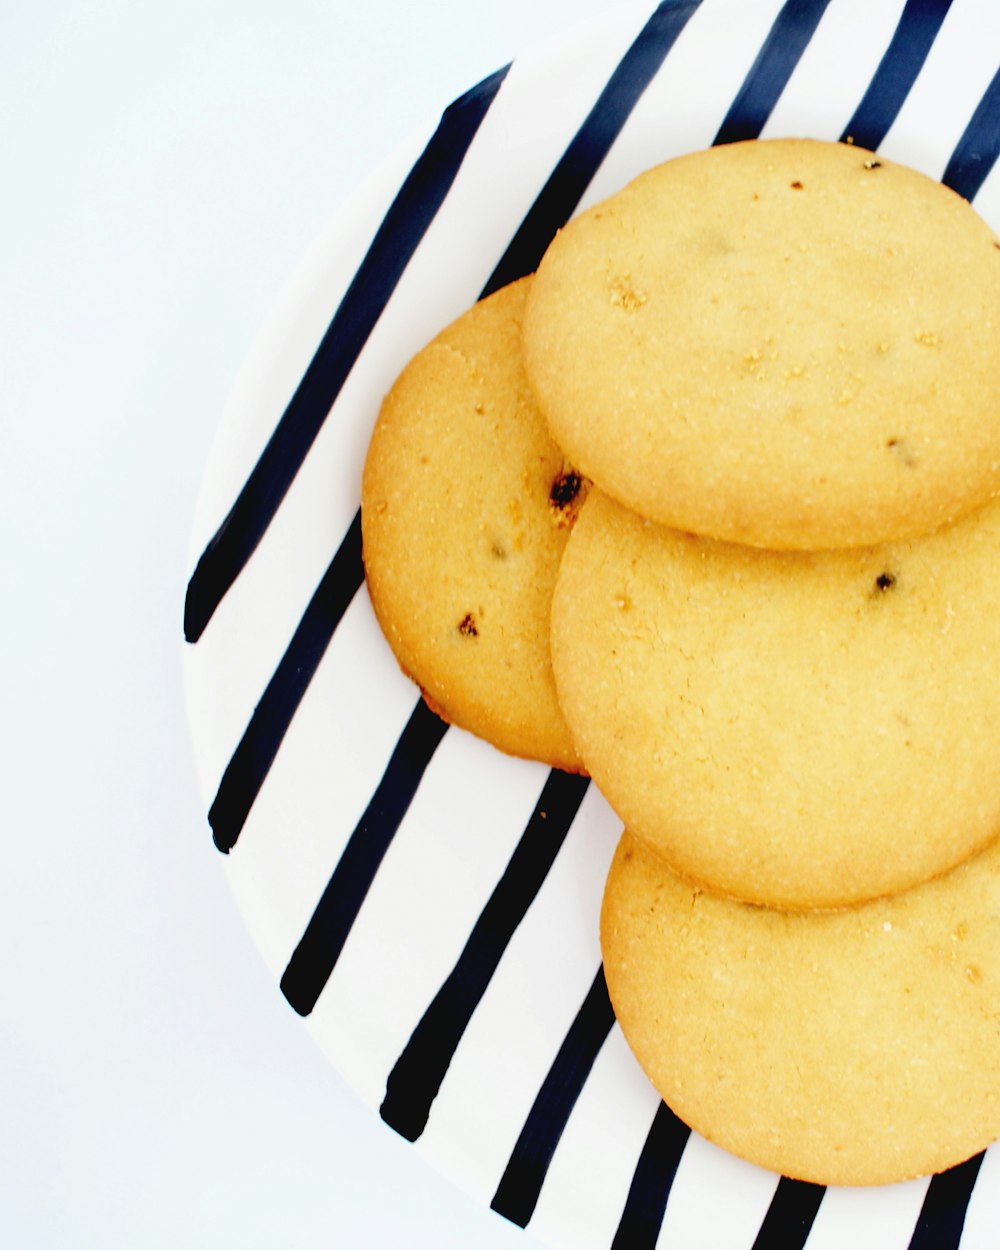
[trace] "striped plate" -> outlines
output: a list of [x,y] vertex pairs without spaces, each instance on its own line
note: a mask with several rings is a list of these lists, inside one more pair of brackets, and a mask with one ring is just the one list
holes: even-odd
[[199,506],[185,610],[185,659],[190,713],[209,823],[248,926],[282,991],[340,1071],[388,1123],[457,1183],[552,1247],[748,1250],[752,1247],[934,1248],[995,1246],[1000,1219],[1000,1153],[992,1151],[935,1178],[877,1190],[827,1190],[778,1177],[735,1160],[690,1132],[661,1104],[633,1062],[610,1013],[597,939],[600,893],[619,827],[598,793],[585,782],[502,756],[428,712],[387,652],[365,594],[360,556],[359,476],[379,399],[407,358],[479,295],[533,269],[554,232],[575,210],[605,196],[644,168],[679,152],[755,135],[851,138],[949,183],[1000,228],[1000,5],[983,0],[650,0],[626,6],[481,81],[384,165],[339,216],[303,267],[237,383],[215,444]]

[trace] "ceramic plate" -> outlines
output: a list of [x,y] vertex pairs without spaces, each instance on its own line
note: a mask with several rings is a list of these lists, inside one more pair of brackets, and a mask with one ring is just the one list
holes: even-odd
[[388,1124],[459,1185],[554,1248],[670,1247],[674,1250],[822,1247],[992,1246],[1000,1218],[1000,1157],[991,1151],[942,1176],[875,1190],[835,1190],[789,1181],[738,1161],[691,1133],[662,1106],[631,1057],[611,1014],[597,946],[600,893],[620,826],[592,785],[505,756],[431,715],[389,654],[366,599],[360,555],[359,482],[364,453],[381,398],[409,356],[480,295],[533,269],[556,228],[652,164],[684,151],[755,135],[850,138],[951,184],[1000,228],[1000,8],[985,0],[669,0],[624,7],[479,82],[385,163],[342,212],[302,267],[234,389],[205,475],[185,608],[185,661],[192,726],[210,826],[247,924],[280,988],[339,1070]]

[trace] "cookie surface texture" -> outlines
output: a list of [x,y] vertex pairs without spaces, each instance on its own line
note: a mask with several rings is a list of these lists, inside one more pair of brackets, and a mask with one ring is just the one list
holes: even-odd
[[808,549],[867,545],[932,529],[987,500],[1000,482],[1000,245],[993,230],[954,192],[926,176],[849,145],[807,140],[764,140],[731,144],[680,157],[647,172],[614,196],[568,222],[540,263],[525,318],[525,355],[529,376],[558,444],[596,484],[642,514],[677,528],[758,546]]
[[753,1163],[799,1179],[834,1185],[886,1184],[942,1170],[972,1156],[1000,1135],[1000,1056],[995,1041],[1000,995],[1000,848],[994,847],[938,880],[903,894],[846,910],[793,914],[724,900],[686,882],[626,833],[612,862],[603,902],[601,938],[608,989],[622,1030],[641,1066],[675,1114],[708,1139]]
[[526,383],[519,355],[521,319],[528,278],[475,305],[427,346],[406,367],[384,401],[369,448],[362,483],[363,552],[368,588],[378,620],[402,668],[420,685],[429,703],[446,719],[486,739],[504,751],[572,770],[579,762],[556,699],[549,656],[549,609],[558,563],[585,488],[551,440]]
[[561,703],[585,766],[626,826],[685,873],[738,898],[792,908],[835,906],[906,888],[947,869],[990,842],[1000,830],[1000,794],[995,765],[1000,739],[1000,580],[1000,504],[995,503],[932,535],[873,548],[814,553],[766,551],[692,536],[647,522],[593,487],[586,499],[565,553],[552,605],[552,661]]

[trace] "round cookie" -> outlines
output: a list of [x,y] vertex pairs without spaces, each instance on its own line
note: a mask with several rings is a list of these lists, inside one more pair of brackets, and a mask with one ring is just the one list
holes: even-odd
[[930,178],[856,147],[810,139],[739,142],[676,158],[643,174],[623,190],[567,223],[541,261],[525,315],[524,346],[527,373],[558,444],[596,484],[639,512],[664,524],[750,545],[803,549],[867,545],[932,529],[984,502],[1000,485],[1000,241],[966,201]]
[[819,1184],[880,1185],[940,1171],[971,1157],[1000,1135],[1000,1048],[995,1044],[1000,1007],[1000,843],[935,881],[899,895],[844,910],[791,914],[727,900],[686,881],[626,833],[613,859],[603,900],[601,934],[606,980],[615,1012],[629,1045],[664,1100],[684,1122],[722,1147],[765,1168]]
[[518,348],[527,278],[480,302],[440,334],[408,364],[383,402],[368,451],[362,481],[363,556],[370,596],[380,625],[402,668],[420,685],[427,700],[444,718],[484,738],[506,752],[576,771],[580,764],[556,698],[549,656],[550,597],[562,552],[586,486],[550,438],[524,377]]
[[731,896],[791,908],[835,906],[902,889],[944,871],[987,844],[1000,830],[1000,663],[1000,501],[930,535],[878,547],[817,553],[766,551],[695,536],[647,522],[593,487],[567,545],[552,603],[552,660],[560,702],[586,768],[628,828],[684,872]]

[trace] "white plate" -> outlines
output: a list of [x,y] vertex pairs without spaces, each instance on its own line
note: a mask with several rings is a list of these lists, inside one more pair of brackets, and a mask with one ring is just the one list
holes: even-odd
[[407,358],[484,291],[533,268],[553,231],[571,214],[665,157],[736,137],[792,135],[853,139],[950,183],[1000,226],[1000,175],[991,172],[1000,142],[1000,9],[988,0],[694,0],[623,7],[474,87],[384,165],[340,215],[306,261],[236,384],[212,453],[195,524],[193,571],[186,604],[186,670],[193,735],[210,823],[247,924],[276,980],[340,1072],[383,1117],[459,1185],[556,1248],[712,1247],[912,1247],[987,1246],[1000,1220],[995,1151],[939,1178],[874,1190],[828,1190],[790,1182],[735,1160],[691,1134],[661,1108],[614,1026],[601,974],[597,930],[600,890],[620,826],[592,786],[501,755],[429,714],[383,644],[362,583],[358,518],[360,468],[379,401]]

